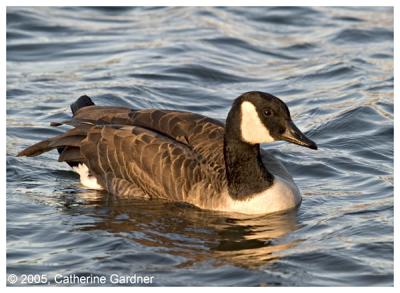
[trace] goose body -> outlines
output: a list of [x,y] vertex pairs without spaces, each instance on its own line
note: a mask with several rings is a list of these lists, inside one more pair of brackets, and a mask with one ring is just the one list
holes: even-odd
[[81,96],[71,107],[74,116],[69,120],[51,124],[55,126],[66,124],[74,127],[60,135],[47,139],[31,146],[20,152],[17,156],[35,156],[56,148],[60,154],[59,161],[67,162],[81,177],[81,183],[90,189],[103,189],[116,196],[123,197],[134,197],[161,198],[169,200],[186,202],[205,209],[252,214],[261,214],[275,212],[293,208],[301,204],[301,195],[291,176],[279,161],[268,152],[260,149],[259,143],[268,143],[278,140],[283,140],[316,149],[316,144],[303,135],[292,122],[288,108],[281,100],[269,94],[261,92],[249,92],[242,95],[235,100],[224,124],[216,120],[194,113],[170,110],[148,109],[139,110],[120,107],[96,106],[88,96]]

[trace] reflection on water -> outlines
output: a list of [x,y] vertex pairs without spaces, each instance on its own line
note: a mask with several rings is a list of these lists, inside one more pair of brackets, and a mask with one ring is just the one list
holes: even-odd
[[[394,127],[393,86],[393,7],[290,7],[277,7],[7,7],[7,274],[45,274],[50,278],[56,274],[150,274],[156,276],[154,285],[197,286],[211,285],[242,286],[317,286],[393,286],[393,132]],[[137,108],[165,108],[200,113],[223,121],[233,99],[242,93],[251,90],[267,91],[283,99],[288,104],[295,124],[319,145],[319,151],[312,151],[287,143],[277,143],[263,148],[272,150],[275,156],[285,164],[303,194],[300,210],[282,214],[251,217],[201,210],[188,205],[138,199],[128,201],[113,199],[102,193],[85,191],[67,165],[57,162],[56,151],[34,158],[14,157],[24,147],[57,134],[64,130],[48,126],[51,121],[64,121],[70,116],[69,106],[79,95],[88,94],[99,105],[127,106]]]
[[[280,253],[295,245],[296,241],[284,242],[276,241],[297,228],[296,211],[253,217],[241,214],[231,214],[205,211],[183,203],[172,203],[164,201],[152,200],[121,200],[107,195],[102,192],[90,191],[78,193],[79,198],[85,200],[85,209],[90,206],[90,216],[97,219],[95,224],[77,228],[84,231],[102,230],[120,235],[127,239],[152,248],[160,252],[166,249],[173,255],[184,257],[186,261],[178,266],[182,268],[206,261],[213,260],[247,268],[256,268],[269,263],[280,257]],[[70,197],[67,202],[67,213],[74,205],[74,198]]]

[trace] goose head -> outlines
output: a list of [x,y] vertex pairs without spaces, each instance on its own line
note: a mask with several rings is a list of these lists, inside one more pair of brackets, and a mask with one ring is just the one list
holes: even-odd
[[270,143],[276,141],[285,141],[313,149],[317,149],[317,145],[303,134],[292,121],[289,110],[286,104],[278,98],[268,93],[254,91],[243,94],[235,100],[227,119],[227,131],[240,140],[246,143],[253,145],[263,143]]

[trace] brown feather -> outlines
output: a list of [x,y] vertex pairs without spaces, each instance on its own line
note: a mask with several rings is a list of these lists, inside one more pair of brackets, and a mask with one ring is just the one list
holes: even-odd
[[81,156],[80,149],[79,147],[71,147],[67,146],[69,147],[64,147],[64,148],[59,157],[58,161],[61,162],[81,162],[83,161],[83,157]]
[[17,154],[18,158],[20,156],[26,156],[30,157],[37,156],[52,149],[53,148],[49,147],[50,140],[49,139],[37,143],[23,150]]
[[140,189],[142,195],[173,200],[201,203],[218,196],[225,187],[225,170],[223,154],[223,145],[224,127],[221,122],[196,114],[176,111],[160,110],[135,110],[118,107],[87,106],[78,110],[72,119],[61,122],[74,127],[63,134],[39,143],[21,152],[20,155],[36,155],[55,148],[64,147],[58,161],[80,161],[86,164],[91,172],[97,179],[99,184],[106,188],[112,194],[127,196],[137,196]]
[[[178,143],[171,139],[153,131],[137,126],[118,128],[103,126],[97,126],[89,130],[87,138],[82,141],[81,152],[89,168],[100,183],[113,193],[118,193],[118,186],[122,188],[121,192],[126,195],[130,192],[135,192],[139,188],[151,197],[155,197],[176,200],[186,200],[191,196],[192,188],[204,182],[215,187],[214,193],[218,193],[225,186],[218,186],[218,174],[202,162],[202,157],[191,150],[187,145]],[[127,188],[128,181],[131,187]]]

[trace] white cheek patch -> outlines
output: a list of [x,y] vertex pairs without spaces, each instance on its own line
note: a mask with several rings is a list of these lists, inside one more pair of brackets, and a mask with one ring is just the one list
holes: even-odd
[[241,104],[241,122],[240,126],[241,130],[241,135],[243,140],[251,144],[265,143],[269,143],[275,141],[275,140],[270,134],[269,130],[265,126],[260,119],[255,106],[250,102],[246,101]]

